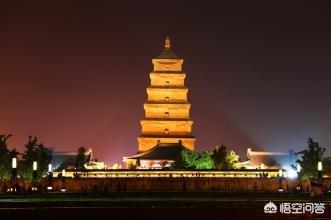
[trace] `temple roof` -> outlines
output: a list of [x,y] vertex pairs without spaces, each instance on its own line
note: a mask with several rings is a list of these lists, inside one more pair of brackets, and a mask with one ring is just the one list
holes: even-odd
[[176,54],[175,54],[171,48],[170,38],[167,36],[165,41],[165,45],[164,48],[161,52],[161,53],[155,56],[154,59],[182,59]]
[[247,151],[247,156],[250,161],[251,165],[258,166],[262,164],[269,166],[286,165],[290,165],[294,163],[297,159],[297,158],[292,151],[286,152],[277,152],[257,151],[253,151],[249,148]]
[[186,150],[188,149],[182,145],[181,141],[177,143],[159,143],[154,147],[147,151],[146,152],[138,153],[132,156],[126,157],[123,159],[130,159],[137,160],[135,159],[144,160],[165,160],[170,161],[168,160],[175,161],[181,158],[181,151]]

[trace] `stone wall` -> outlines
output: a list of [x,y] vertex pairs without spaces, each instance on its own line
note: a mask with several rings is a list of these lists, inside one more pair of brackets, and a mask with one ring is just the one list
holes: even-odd
[[[68,191],[97,192],[104,193],[122,191],[224,191],[263,192],[276,192],[279,188],[279,180],[276,178],[82,178],[78,179],[70,178],[66,178],[64,183],[62,178],[54,178],[52,186],[54,191],[60,191],[63,187]],[[300,184],[304,191],[309,191],[309,182],[307,181],[300,183],[296,180],[284,179],[281,183],[281,185],[284,190],[289,192],[296,189],[296,187]],[[20,192],[30,191],[32,186],[31,182],[27,181],[19,180]],[[5,193],[6,191],[11,185],[11,181],[0,181],[0,193]],[[46,189],[47,185],[46,181],[44,178],[40,183],[40,189]],[[331,185],[331,180],[329,179],[323,181],[326,185]]]
[[[279,188],[279,182],[277,178],[264,179],[248,178],[206,178],[113,178],[111,179],[67,179],[65,182],[65,186],[67,190],[78,191],[152,191],[253,191],[276,192]],[[291,191],[297,188],[298,182],[290,180],[283,180],[281,184],[284,191]],[[56,179],[53,184],[53,188],[60,190],[63,185],[63,181]],[[302,186],[304,190],[308,190],[308,183],[304,182]]]
[[[279,180],[276,178],[82,178],[80,179],[66,178],[64,183],[61,178],[54,178],[52,186],[54,191],[60,191],[63,187],[68,191],[99,192],[105,193],[109,192],[126,191],[236,191],[251,192],[255,191],[264,192],[276,192],[279,188]],[[284,179],[281,184],[284,191],[290,191],[295,190],[299,183],[298,181],[294,180]],[[20,191],[29,191],[32,185],[31,182],[19,180]],[[5,192],[7,188],[10,188],[10,181],[2,181],[0,184],[0,191]],[[302,189],[309,192],[309,184],[307,181],[301,183]],[[46,180],[43,179],[40,183],[40,187],[38,188],[46,189],[47,185]],[[329,186],[331,181],[328,181]]]

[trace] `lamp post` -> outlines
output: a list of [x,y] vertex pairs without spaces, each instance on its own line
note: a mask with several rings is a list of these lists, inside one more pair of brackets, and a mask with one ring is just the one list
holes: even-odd
[[12,178],[16,179],[17,177],[17,158],[15,157],[16,158],[12,158]]
[[278,190],[279,192],[283,192],[282,184],[283,174],[283,170],[281,169],[279,169],[278,176]]
[[301,171],[301,166],[298,162],[296,167],[297,169],[297,173],[300,173]]
[[52,164],[50,164],[48,165],[47,180],[47,190],[52,190],[52,185],[53,175]]
[[12,171],[11,186],[12,184],[11,190],[12,192],[16,192],[18,187],[17,178],[17,158],[15,157],[13,158],[12,159]]
[[296,188],[297,191],[302,191],[302,187],[300,179],[301,170],[301,166],[298,162],[296,165],[296,169],[298,176],[299,180],[298,184]]
[[65,182],[66,171],[64,168],[62,171],[62,187],[61,191],[64,192],[66,191]]
[[320,160],[317,165],[318,173],[318,179],[321,180],[322,180],[323,176],[322,170],[323,166],[322,168],[322,163]]
[[32,180],[32,191],[37,191],[38,187],[37,189],[37,161],[33,161],[33,170],[32,175],[33,179]]
[[278,176],[281,178],[283,175],[283,170],[281,169],[279,169]]

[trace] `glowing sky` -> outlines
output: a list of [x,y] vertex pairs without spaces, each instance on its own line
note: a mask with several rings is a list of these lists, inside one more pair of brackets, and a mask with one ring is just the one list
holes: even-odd
[[300,149],[306,146],[307,137],[312,136],[324,146],[331,146],[331,103],[330,99],[331,65],[331,8],[327,1],[316,1],[314,5],[305,4],[301,1],[276,5],[269,2],[235,1],[231,3],[222,3],[183,1],[120,2],[104,1],[68,1],[21,3],[2,3],[0,14],[0,107],[0,133],[13,134],[9,144],[21,150],[29,135],[36,135],[42,143],[58,150],[75,150],[82,145],[93,147],[95,157],[110,163],[121,161],[122,156],[135,153],[137,149],[137,137],[140,133],[139,121],[143,116],[143,104],[146,99],[146,88],[149,82],[149,74],[152,70],[151,58],[161,50],[165,35],[169,33],[175,51],[184,58],[184,70],[187,74],[186,83],[189,89],[189,99],[192,104],[193,131],[197,138],[197,150],[213,149],[216,144],[226,144],[244,156],[247,146],[256,146],[268,150]]

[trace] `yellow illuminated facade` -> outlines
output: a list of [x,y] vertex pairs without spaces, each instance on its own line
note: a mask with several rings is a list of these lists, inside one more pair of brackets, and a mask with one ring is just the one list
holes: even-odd
[[[181,170],[133,170],[135,171],[118,169],[116,170],[91,170],[88,172],[84,171],[70,170],[66,170],[65,177],[70,178],[74,178],[78,174],[82,178],[153,178],[151,177],[160,178],[216,178],[261,178],[261,176],[266,176],[266,178],[273,178],[278,177],[279,171],[278,169],[262,170],[257,169],[245,170],[238,169],[236,170],[214,171],[210,170],[206,171],[200,170],[193,171],[185,170],[179,171]],[[288,176],[286,170],[283,170],[283,177],[287,178]],[[58,176],[61,172],[53,172],[54,176]]]
[[152,60],[153,66],[153,71],[150,75],[151,84],[147,89],[147,102],[144,104],[145,116],[143,120],[141,120],[142,132],[138,139],[138,151],[143,152],[149,150],[154,147],[159,143],[177,143],[181,140],[184,147],[194,151],[195,138],[192,134],[192,126],[193,122],[190,118],[190,108],[191,106],[187,98],[188,92],[188,88],[185,87],[185,80],[186,74],[182,70],[183,59],[174,53],[171,48],[170,40],[167,36],[163,51]]

